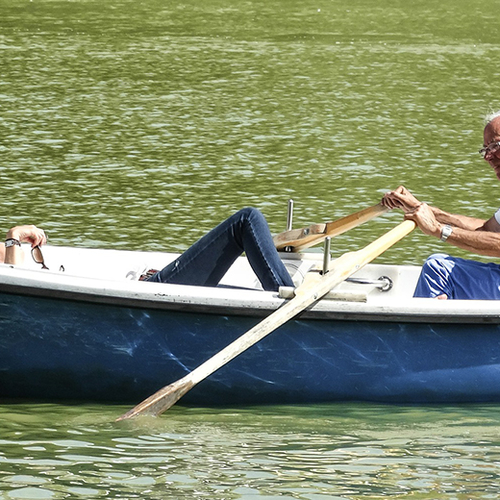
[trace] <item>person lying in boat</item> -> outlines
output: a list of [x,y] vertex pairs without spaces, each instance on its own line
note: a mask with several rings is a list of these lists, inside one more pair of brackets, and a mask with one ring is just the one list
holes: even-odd
[[251,266],[265,290],[277,292],[280,286],[294,286],[292,279],[281,259],[276,249],[266,220],[260,211],[250,206],[237,212],[213,229],[194,244],[175,260],[162,269],[145,277],[144,281],[202,286],[216,286],[231,266],[244,251]]
[[32,248],[46,243],[46,236],[43,230],[33,225],[23,225],[11,228],[6,235],[5,243],[0,243],[0,263],[15,264],[22,264],[24,261],[24,253],[21,247],[21,243],[30,243]]
[[[438,238],[460,248],[482,255],[493,257],[500,257],[500,208],[488,221],[462,215],[452,214],[421,202],[403,186],[399,186],[396,190],[386,193],[381,202],[390,209],[399,208],[405,212],[405,218],[413,220],[425,234]],[[434,254],[429,257],[424,264],[414,293],[414,297],[434,297],[440,299],[500,299],[500,265],[493,263],[485,263],[453,257],[443,254]],[[496,176],[500,181],[500,111],[489,116],[484,131],[484,146],[479,152],[495,171]]]
[[[151,272],[141,280],[145,281],[202,286],[216,286],[238,257],[245,251],[249,262],[265,290],[276,291],[282,286],[295,286],[275,247],[267,222],[261,212],[254,208],[248,207],[239,211],[210,231],[175,260],[159,271]],[[21,247],[22,242],[30,243],[32,247],[46,243],[45,233],[35,226],[18,226],[9,230],[4,244],[0,244],[0,262],[12,264],[21,264],[25,258]]]

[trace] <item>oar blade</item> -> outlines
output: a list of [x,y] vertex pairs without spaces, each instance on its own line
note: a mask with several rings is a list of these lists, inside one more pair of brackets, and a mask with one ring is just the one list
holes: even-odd
[[139,415],[145,415],[157,417],[172,406],[195,385],[191,378],[185,377],[161,389],[124,414],[117,418],[116,421],[128,420]]

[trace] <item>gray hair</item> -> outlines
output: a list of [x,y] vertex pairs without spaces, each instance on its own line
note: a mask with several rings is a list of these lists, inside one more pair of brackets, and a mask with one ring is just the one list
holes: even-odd
[[490,123],[493,120],[499,117],[500,117],[500,110],[495,112],[490,113],[485,116],[485,120],[486,124]]

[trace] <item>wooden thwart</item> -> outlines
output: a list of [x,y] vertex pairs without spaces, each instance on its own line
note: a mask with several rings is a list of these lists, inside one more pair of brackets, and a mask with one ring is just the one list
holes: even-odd
[[278,250],[282,250],[287,247],[291,247],[294,252],[302,250],[320,243],[328,237],[333,237],[339,235],[368,221],[386,212],[388,209],[380,204],[373,206],[331,222],[311,225],[307,227],[299,229],[294,229],[277,234],[273,238],[274,244]]
[[[367,302],[367,293],[362,291],[361,292],[345,291],[340,291],[332,290],[324,295],[322,299],[351,302]],[[293,287],[280,287],[279,292],[280,298],[293,299],[295,296],[296,289]]]
[[158,416],[173,405],[193,387],[233,359],[321,298],[333,288],[371,261],[412,231],[415,227],[415,222],[406,220],[364,248],[355,252],[346,253],[331,263],[329,272],[323,275],[319,281],[305,282],[296,289],[295,297],[275,311],[254,327],[184,377],[160,390],[117,419],[124,420],[143,414]]

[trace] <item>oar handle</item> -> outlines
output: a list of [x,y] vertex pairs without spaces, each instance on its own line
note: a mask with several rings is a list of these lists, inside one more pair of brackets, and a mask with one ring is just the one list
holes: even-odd
[[273,237],[274,244],[279,251],[287,247],[291,247],[296,252],[308,248],[324,241],[326,237],[333,237],[341,234],[366,222],[384,213],[389,209],[380,203],[355,213],[331,222],[311,225],[303,228],[286,231],[278,234]]

